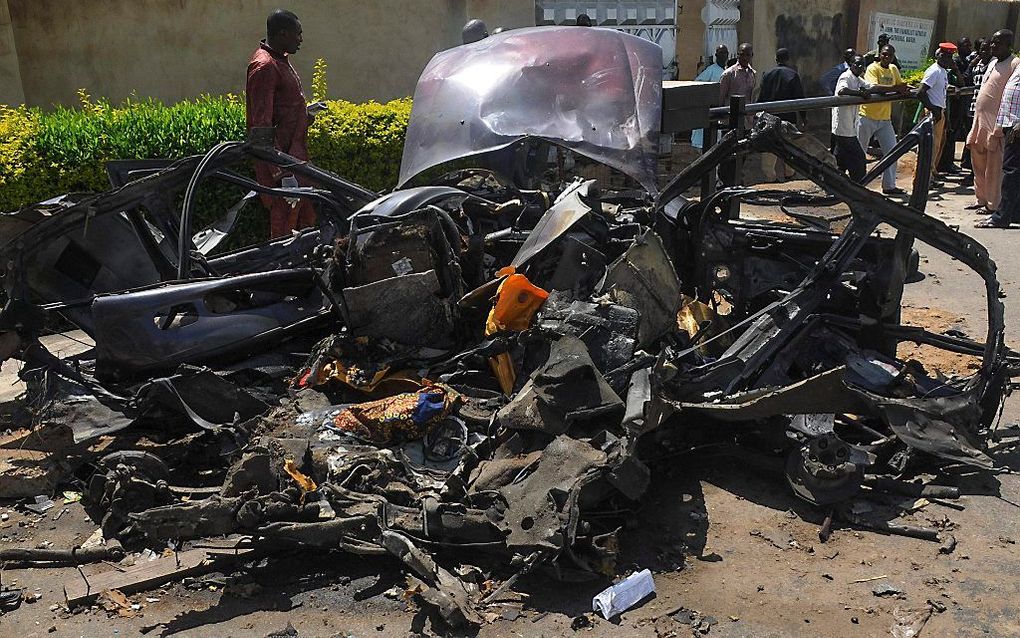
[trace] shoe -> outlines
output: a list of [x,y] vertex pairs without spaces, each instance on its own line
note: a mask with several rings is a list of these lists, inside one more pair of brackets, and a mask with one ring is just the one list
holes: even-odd
[[1009,228],[1009,223],[997,222],[993,221],[991,217],[985,219],[974,224],[975,228],[993,228],[1004,229]]
[[901,188],[895,187],[896,188],[884,189],[882,190],[883,194],[888,195],[902,195],[907,194],[905,190]]
[[941,188],[945,186],[945,182],[941,180],[932,180],[930,183],[930,187],[933,188]]
[[986,209],[986,208],[985,204],[977,203],[967,206],[964,207],[964,210],[972,210],[976,211],[977,210]]
[[961,172],[960,168],[954,165],[950,165],[944,169],[941,169],[940,172],[948,174],[957,174]]

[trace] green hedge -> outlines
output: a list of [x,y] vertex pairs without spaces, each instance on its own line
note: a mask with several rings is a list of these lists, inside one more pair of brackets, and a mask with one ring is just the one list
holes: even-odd
[[[129,99],[118,105],[95,99],[80,91],[81,107],[45,111],[34,108],[0,106],[0,211],[14,211],[22,206],[71,191],[101,191],[109,188],[104,166],[110,159],[179,158],[204,152],[220,141],[245,139],[245,119],[243,98],[234,95],[206,96],[168,106],[154,99]],[[354,104],[342,101],[327,101],[327,110],[319,114],[309,133],[309,152],[314,163],[375,191],[391,188],[396,184],[404,135],[410,114],[411,99],[402,99],[383,104],[376,103]]]
[[927,69],[936,62],[934,58],[930,57],[921,62],[919,68],[901,72],[901,79],[907,84],[913,86],[919,85]]

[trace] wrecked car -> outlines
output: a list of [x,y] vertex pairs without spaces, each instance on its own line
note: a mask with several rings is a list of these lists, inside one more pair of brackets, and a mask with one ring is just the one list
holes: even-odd
[[[109,538],[151,545],[214,536],[243,535],[255,545],[309,546],[398,559],[410,573],[408,591],[452,625],[480,624],[483,607],[521,575],[540,568],[561,579],[615,574],[620,529],[649,484],[655,449],[730,438],[768,455],[781,448],[790,487],[803,499],[828,508],[857,495],[866,475],[904,475],[922,459],[992,468],[985,446],[1016,358],[1003,343],[1003,312],[994,265],[981,245],[913,207],[894,202],[851,181],[799,144],[800,132],[764,113],[749,131],[735,131],[660,188],[656,169],[661,116],[660,48],[644,40],[611,30],[550,27],[509,31],[435,55],[417,85],[397,190],[380,195],[253,143],[231,143],[168,166],[141,167],[108,194],[62,197],[0,217],[6,303],[0,323],[24,369],[36,423],[69,423],[75,444],[120,431],[200,428],[187,449],[216,446],[217,458],[192,458],[182,472],[157,454],[118,452],[89,463],[88,510]],[[847,224],[839,231],[729,216],[751,189],[733,187],[696,200],[689,189],[735,154],[776,154],[826,194],[815,204],[848,206]],[[983,342],[899,325],[899,305],[914,237],[957,259],[984,280],[989,322]],[[208,180],[228,180],[254,192],[313,199],[320,225],[284,239],[220,255],[213,251],[242,208],[196,235],[191,227],[197,190]],[[947,379],[895,355],[902,340],[982,357],[973,376]],[[56,313],[94,338],[95,350],[63,360],[45,351],[36,339],[49,313]],[[250,157],[287,164],[317,186],[309,189],[265,189],[229,169]],[[544,170],[550,144],[623,174],[624,188]],[[895,229],[895,237],[877,235],[879,224]]]

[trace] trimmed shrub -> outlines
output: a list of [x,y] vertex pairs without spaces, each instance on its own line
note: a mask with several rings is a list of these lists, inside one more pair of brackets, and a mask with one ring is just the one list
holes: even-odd
[[[8,211],[70,191],[101,191],[109,188],[104,166],[111,159],[178,158],[203,153],[220,141],[245,139],[244,101],[239,95],[205,96],[168,106],[154,99],[131,98],[115,106],[104,100],[93,100],[85,91],[79,91],[81,106],[74,108],[59,107],[52,111],[24,107],[12,108],[0,105],[0,210]],[[309,150],[313,163],[373,190],[385,190],[395,186],[411,104],[410,98],[384,103],[355,104],[341,101],[327,101],[327,110],[320,113],[309,132]],[[323,76],[321,90],[326,90]]]
[[24,107],[10,108],[0,104],[0,210],[13,210],[26,203],[44,198],[36,195],[46,192],[42,165],[37,154],[35,145],[39,124],[39,112]]
[[326,110],[318,114],[309,132],[309,153],[314,163],[349,180],[376,191],[388,190],[395,186],[398,178],[401,155],[412,103],[409,97],[382,104],[374,102],[358,104],[342,101],[328,101]]
[[935,63],[935,59],[930,57],[922,61],[918,69],[906,71],[901,71],[901,78],[903,82],[916,88],[920,83],[926,71],[931,65]]

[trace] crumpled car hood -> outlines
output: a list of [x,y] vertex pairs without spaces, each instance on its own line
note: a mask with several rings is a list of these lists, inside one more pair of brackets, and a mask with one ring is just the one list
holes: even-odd
[[401,163],[400,181],[401,185],[428,168],[464,157],[501,149],[529,136],[546,139],[617,169],[638,181],[649,193],[656,194],[656,162],[661,116],[661,47],[644,39],[610,29],[567,27],[544,27],[513,30],[437,53],[423,71],[417,85]]

